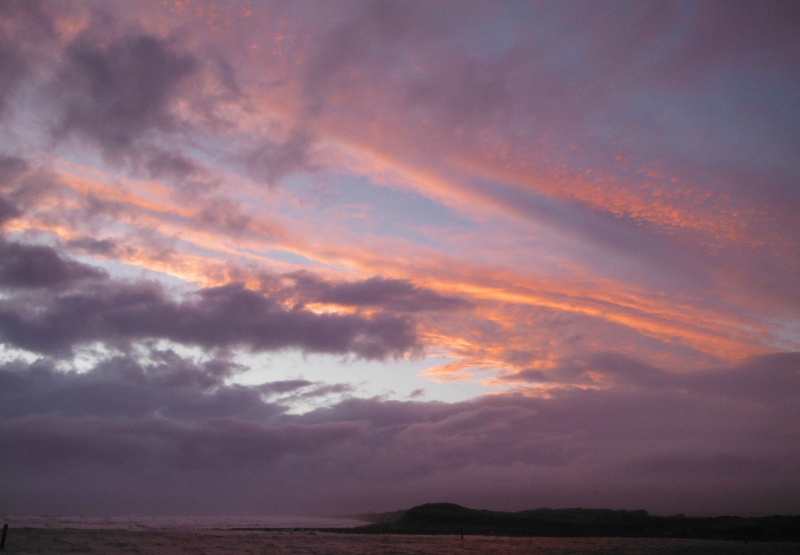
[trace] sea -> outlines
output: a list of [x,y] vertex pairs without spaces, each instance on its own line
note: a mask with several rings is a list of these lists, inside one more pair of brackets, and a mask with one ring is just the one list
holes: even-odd
[[331,532],[319,529],[344,528],[365,524],[360,520],[344,517],[296,517],[292,516],[244,517],[144,517],[28,516],[0,515],[0,524],[7,523],[9,527],[3,555],[83,555],[187,555],[291,554],[296,555],[514,555],[621,554],[644,555],[689,554],[705,555],[740,554],[800,554],[800,544],[671,539],[627,538],[518,538],[483,536],[435,535],[368,535]]
[[355,517],[283,516],[63,516],[41,515],[0,515],[0,526],[4,522],[13,528],[57,529],[114,530],[226,530],[248,528],[341,528],[362,526],[367,523]]

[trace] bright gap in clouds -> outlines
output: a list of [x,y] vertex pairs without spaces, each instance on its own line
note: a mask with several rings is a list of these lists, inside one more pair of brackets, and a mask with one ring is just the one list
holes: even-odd
[[[301,379],[324,384],[335,384],[345,382],[353,388],[344,395],[369,398],[378,397],[388,400],[403,400],[457,402],[473,398],[489,391],[499,391],[501,387],[488,387],[476,379],[436,381],[422,375],[426,370],[447,363],[449,359],[442,357],[428,357],[417,360],[368,361],[355,359],[345,361],[339,357],[289,352],[258,355],[240,354],[234,359],[248,369],[229,378],[228,382],[245,385],[256,385],[268,382],[284,381]],[[318,407],[314,399],[306,403],[300,400],[291,405],[293,413],[301,413]],[[331,400],[322,400],[330,405]]]

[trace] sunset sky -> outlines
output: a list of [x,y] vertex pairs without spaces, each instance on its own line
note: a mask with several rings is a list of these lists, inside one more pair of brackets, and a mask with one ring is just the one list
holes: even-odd
[[444,501],[507,511],[548,506],[646,509],[657,514],[800,514],[800,10],[796,2],[587,2],[198,0],[0,1],[0,514],[353,514]]

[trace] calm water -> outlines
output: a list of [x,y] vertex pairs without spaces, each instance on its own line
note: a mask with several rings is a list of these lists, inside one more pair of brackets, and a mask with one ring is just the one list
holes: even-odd
[[336,528],[360,526],[366,523],[353,518],[339,517],[271,516],[174,516],[161,517],[59,516],[40,515],[34,516],[0,515],[0,525],[7,522],[11,528],[60,528],[101,530],[105,529],[126,530],[199,530],[243,528]]
[[477,555],[500,554],[506,555],[627,554],[643,555],[690,554],[704,555],[741,554],[798,554],[800,545],[709,541],[600,538],[505,538],[468,536],[463,540],[457,536],[422,536],[354,535],[307,531],[258,531],[164,529],[160,530],[66,529],[44,527],[40,528],[10,528],[4,555],[58,555],[62,554],[123,555],[131,554],[146,555],[208,554],[223,555],[255,554],[334,555]]
[[505,555],[629,554],[634,555],[696,554],[701,555],[734,555],[797,554],[799,545],[704,541],[601,538],[493,538],[482,536],[467,536],[463,540],[456,536],[369,536],[338,534],[327,532],[256,532],[165,530],[155,531],[24,528],[10,529],[4,555],[81,555],[127,555],[133,553],[144,555],[210,554],[221,555],[267,554],[320,555],[480,555],[499,553]]

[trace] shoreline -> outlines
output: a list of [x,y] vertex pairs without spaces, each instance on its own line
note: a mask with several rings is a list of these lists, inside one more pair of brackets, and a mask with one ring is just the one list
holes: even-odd
[[702,553],[706,555],[764,555],[768,554],[787,555],[797,553],[797,544],[792,542],[750,542],[710,539],[664,538],[553,537],[522,537],[471,535],[466,536],[438,534],[363,534],[341,533],[340,529],[324,531],[317,529],[225,530],[139,530],[27,528],[9,531],[9,540],[3,553],[10,555],[60,555],[88,553],[95,555],[126,555],[132,553],[143,555],[177,555],[189,552],[222,555],[238,555],[247,553],[312,555],[320,553],[358,555],[442,555],[503,553],[507,555],[563,554],[580,552],[588,555],[615,552],[649,555],[664,555],[670,553]]

